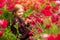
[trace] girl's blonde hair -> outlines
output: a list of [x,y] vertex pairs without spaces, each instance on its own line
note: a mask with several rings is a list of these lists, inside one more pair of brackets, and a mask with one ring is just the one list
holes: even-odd
[[18,4],[17,3],[14,7],[14,8],[12,13],[15,14],[13,13],[20,9],[23,9],[24,10],[22,5]]

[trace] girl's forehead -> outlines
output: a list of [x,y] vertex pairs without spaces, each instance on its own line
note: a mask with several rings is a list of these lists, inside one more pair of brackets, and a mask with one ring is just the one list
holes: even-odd
[[23,10],[25,9],[21,8],[17,11],[25,11]]

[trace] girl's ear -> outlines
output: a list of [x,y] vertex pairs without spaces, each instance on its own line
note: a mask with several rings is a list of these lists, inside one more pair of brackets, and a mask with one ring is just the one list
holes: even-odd
[[15,15],[16,15],[15,11],[14,14]]

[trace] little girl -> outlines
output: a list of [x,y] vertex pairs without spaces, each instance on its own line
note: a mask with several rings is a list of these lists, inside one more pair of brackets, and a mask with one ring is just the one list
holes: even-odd
[[13,34],[17,35],[17,29],[13,26],[17,23],[15,22],[18,22],[18,26],[16,27],[18,27],[18,31],[22,36],[21,35],[20,40],[26,40],[28,38],[30,38],[28,37],[32,35],[33,34],[29,34],[30,30],[26,28],[30,26],[29,23],[25,24],[23,16],[24,9],[23,11],[23,6],[19,5],[21,4],[16,4],[12,13],[13,13],[14,17],[12,21],[11,30]]

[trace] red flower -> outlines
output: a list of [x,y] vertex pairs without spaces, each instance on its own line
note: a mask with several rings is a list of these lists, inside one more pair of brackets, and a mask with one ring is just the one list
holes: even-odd
[[37,30],[38,33],[41,33],[42,31],[39,27]]
[[48,3],[42,11],[41,9],[41,13],[42,13],[46,16],[51,16],[52,14],[51,9],[50,11],[51,7]]
[[46,24],[46,28],[50,28],[52,26],[50,24]]
[[44,3],[44,0],[42,1],[43,0],[39,0],[40,3]]
[[33,15],[34,14],[30,14],[28,18],[31,19],[32,19]]
[[7,1],[5,0],[0,0],[0,8],[3,8],[5,4],[3,4]]
[[35,21],[31,21],[30,24],[35,25]]
[[46,9],[42,10],[41,9],[41,13],[42,13],[46,16],[51,16],[52,14],[50,10],[44,10]]
[[60,40],[60,34],[58,34],[56,38],[56,40]]
[[3,8],[4,7],[4,3],[0,3],[0,8]]
[[55,11],[57,11],[59,9],[57,5],[56,6],[52,8],[52,12],[55,13]]
[[0,31],[0,37],[3,36],[3,32]]
[[40,22],[42,25],[44,23],[43,19],[39,18],[36,18],[35,22]]
[[51,35],[46,39],[49,40],[55,40],[55,37]]
[[15,0],[15,4],[20,4],[21,2],[21,0]]
[[31,35],[34,33],[30,32],[27,34]]
[[24,10],[26,11],[28,8],[28,6],[23,6]]
[[47,3],[45,7],[45,10],[50,10],[51,8],[51,6]]
[[0,20],[0,26],[2,26],[2,28],[6,28],[8,24],[8,21],[6,20]]
[[56,15],[53,15],[51,19],[52,23],[53,23],[57,22],[58,18],[56,17],[59,17],[55,14]]
[[2,10],[0,10],[0,14],[2,14]]
[[11,3],[8,3],[7,6],[7,10],[13,10],[15,5],[12,1]]
[[6,28],[8,24],[8,21],[7,20],[3,20],[2,28]]

